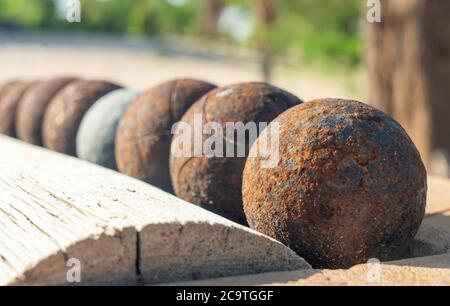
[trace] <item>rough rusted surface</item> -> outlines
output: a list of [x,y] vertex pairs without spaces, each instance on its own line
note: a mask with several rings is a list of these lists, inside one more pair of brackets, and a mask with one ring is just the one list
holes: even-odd
[[116,138],[116,158],[118,167],[121,172],[140,179],[172,193],[169,169],[169,164],[171,133],[172,125],[179,121],[188,108],[204,95],[217,86],[202,81],[190,79],[179,79],[162,83],[141,94],[131,105],[127,110],[119,125]]
[[8,136],[15,137],[16,135],[15,130],[15,125],[17,109],[22,97],[27,90],[34,83],[22,82],[18,81],[14,81],[6,84],[0,88],[0,133]]
[[43,144],[42,139],[42,132],[41,128],[45,111],[48,105],[54,96],[69,83],[76,79],[72,78],[60,77],[62,78],[57,78],[36,84],[26,91],[19,104],[16,117],[16,129],[17,137],[22,140],[32,144],[41,146]]
[[[259,157],[249,159],[245,168],[243,182],[244,209],[251,227],[280,241],[289,246],[316,268],[346,268],[374,257],[382,260],[400,257],[419,228],[425,213],[427,187],[426,172],[418,151],[402,127],[386,114],[356,101],[325,99],[310,102],[289,110],[276,119],[280,126],[280,160],[278,166],[271,169],[261,169]],[[256,149],[257,142],[251,149]]]
[[[175,193],[181,198],[241,224],[247,224],[242,205],[242,195],[241,191],[242,175],[246,159],[245,157],[174,157],[172,154],[170,162],[170,170]],[[281,113],[293,106],[302,103],[299,99],[287,92],[273,86],[263,83],[243,83],[220,88],[213,91],[194,104],[183,117],[181,121],[187,123],[193,127],[195,114],[201,114],[203,118],[203,125],[207,122],[218,122],[225,128],[227,122],[235,123],[240,122],[246,123],[251,122],[270,122]],[[174,136],[174,146],[176,137],[183,137],[177,132],[177,136]],[[211,135],[203,135],[203,141]],[[248,151],[248,145],[247,141],[246,156]]]
[[74,81],[57,94],[51,101],[45,112],[42,130],[43,134],[43,140],[45,147],[63,153],[75,156],[76,152],[76,137],[77,131],[83,116],[96,100],[111,91],[120,88],[118,85],[102,81]]

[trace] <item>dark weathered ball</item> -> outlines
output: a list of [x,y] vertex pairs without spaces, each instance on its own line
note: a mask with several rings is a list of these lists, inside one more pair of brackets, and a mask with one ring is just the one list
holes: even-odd
[[16,137],[16,115],[19,103],[24,94],[34,83],[25,82],[17,81],[7,83],[0,88],[0,134],[9,135],[7,136]]
[[[190,155],[175,156],[176,147],[183,143],[181,130],[177,130],[172,143],[172,151],[170,163],[171,176],[176,195],[181,198],[241,224],[246,224],[242,203],[242,195],[241,188],[243,171],[250,144],[250,136],[246,137],[245,143],[239,140],[237,134],[230,132],[231,137],[226,137],[227,123],[239,124],[259,123],[268,123],[284,111],[302,102],[298,98],[283,90],[265,83],[242,83],[228,86],[214,90],[193,105],[183,117],[181,121],[192,127],[192,132],[196,129],[195,125],[196,117],[201,116],[203,124],[210,123],[218,124],[223,127],[224,144],[222,150],[217,151],[217,154],[208,155],[195,153],[195,136],[191,137],[192,142]],[[211,136],[203,133],[200,145],[204,145]],[[238,143],[245,154],[238,155]],[[226,154],[227,147],[233,150],[233,154]]]
[[87,112],[83,118],[78,131],[76,142],[77,156],[82,159],[117,171],[115,156],[115,139],[117,128],[119,121],[128,107],[137,96],[136,92],[126,89],[119,89],[109,93],[98,100]]
[[23,96],[18,106],[16,118],[16,129],[17,137],[22,140],[32,144],[41,146],[43,144],[42,137],[42,124],[45,111],[52,98],[69,83],[75,80],[74,78],[61,77],[35,84],[28,89]]
[[79,125],[85,113],[99,98],[116,89],[121,87],[110,82],[100,81],[75,81],[68,85],[52,99],[45,112],[42,130],[43,134],[43,140],[45,147],[66,154],[76,156],[76,136]]
[[126,174],[140,179],[167,191],[172,192],[169,170],[169,162],[171,134],[172,125],[177,122],[191,105],[204,95],[216,87],[216,86],[206,82],[190,79],[179,79],[163,83],[141,94],[129,107],[119,124],[116,140],[116,158],[119,170]]
[[[282,114],[275,120],[279,125],[279,162],[277,167],[261,169],[260,157],[249,158],[246,164],[243,181],[243,197],[246,216],[251,227],[286,244],[317,268],[345,268],[376,258],[383,260],[401,257],[418,230],[424,216],[426,203],[427,179],[425,167],[415,146],[402,127],[388,115],[374,108],[355,101],[332,99],[324,99],[305,103]],[[260,140],[265,136],[263,132],[251,150],[256,149]]]

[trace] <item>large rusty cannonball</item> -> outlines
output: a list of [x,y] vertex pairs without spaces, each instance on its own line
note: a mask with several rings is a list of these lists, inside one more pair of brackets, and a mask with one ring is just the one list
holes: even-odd
[[87,111],[99,98],[116,89],[121,87],[110,82],[100,81],[75,81],[67,86],[52,99],[45,112],[43,124],[43,140],[45,147],[66,154],[76,156],[76,137],[78,128],[83,117]]
[[25,82],[19,81],[13,81],[3,85],[0,89],[0,133],[12,137],[16,137],[16,117],[18,106],[23,96],[28,89],[36,83]]
[[16,129],[17,137],[22,140],[32,144],[41,146],[43,144],[42,139],[42,124],[45,111],[52,98],[68,84],[76,79],[68,77],[61,77],[38,83],[26,91],[19,104],[16,117]]
[[169,170],[169,163],[171,132],[172,125],[179,121],[187,109],[195,102],[205,94],[217,86],[206,82],[190,79],[178,79],[165,82],[142,93],[129,107],[119,124],[116,140],[116,158],[119,170],[124,173],[147,182],[167,191],[172,192]]
[[77,157],[110,169],[117,170],[117,166],[115,158],[115,139],[118,123],[129,105],[133,102],[138,93],[127,89],[119,89],[109,93],[98,100],[88,111],[83,118],[78,131],[76,141]]
[[[389,116],[374,108],[355,101],[332,99],[324,99],[305,103],[282,114],[275,120],[279,125],[279,162],[277,167],[262,169],[259,157],[249,158],[246,164],[243,181],[243,193],[244,207],[248,222],[252,228],[278,240],[290,247],[316,268],[346,268],[375,258],[385,260],[403,257],[410,242],[418,230],[425,213],[427,186],[426,170],[417,149],[403,128]],[[251,150],[256,149],[260,140],[264,135],[264,131]]]
[[[200,115],[203,124],[212,123],[223,127],[223,148],[218,149],[217,154],[199,154],[195,152],[196,140],[195,134],[191,139],[191,149],[190,154],[175,154],[178,146],[185,146],[182,141],[185,137],[181,132],[182,124],[178,129],[172,143],[170,166],[172,181],[176,195],[181,198],[241,224],[247,225],[243,209],[241,188],[243,171],[251,140],[249,133],[246,137],[244,142],[238,139],[238,133],[227,131],[227,123],[238,125],[240,123],[247,125],[253,123],[259,126],[260,123],[268,123],[284,111],[302,102],[298,98],[283,90],[265,83],[243,83],[228,86],[214,90],[195,103],[183,117],[181,121],[191,127],[193,132],[197,127],[195,122]],[[204,145],[212,135],[202,134],[200,140],[200,146]],[[226,154],[231,147],[232,154]],[[240,156],[238,149],[242,150]]]

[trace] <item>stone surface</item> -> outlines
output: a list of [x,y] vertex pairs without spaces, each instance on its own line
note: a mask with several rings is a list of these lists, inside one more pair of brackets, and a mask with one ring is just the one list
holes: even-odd
[[177,79],[162,83],[142,93],[129,108],[120,122],[117,135],[116,148],[116,155],[119,171],[152,184],[169,192],[173,192],[169,170],[170,143],[172,138],[171,130],[173,125],[180,120],[188,108],[204,95],[216,87],[216,86],[206,82],[192,79]]
[[69,83],[75,80],[74,78],[66,77],[61,77],[38,83],[28,89],[24,94],[18,106],[16,118],[16,129],[17,137],[20,139],[33,144],[41,146],[43,145],[42,136],[42,124],[45,111],[48,105],[54,96]]
[[359,265],[347,270],[303,270],[288,272],[277,272],[209,280],[170,284],[176,286],[253,286],[260,285],[283,286],[369,286],[377,286],[381,285],[392,286],[412,286],[441,285],[450,286],[450,253],[442,255],[410,259],[398,261],[382,263],[377,271],[377,266],[373,264],[367,264]]
[[117,128],[120,120],[128,107],[137,96],[137,92],[126,89],[118,89],[107,94],[99,99],[86,113],[81,122],[77,135],[76,144],[77,156],[82,159],[117,171],[117,165],[115,157],[115,140]]
[[22,97],[29,87],[32,86],[32,83],[26,82],[17,81],[13,81],[4,85],[0,88],[0,134],[9,135],[7,136],[16,137],[16,122],[15,124],[17,109],[19,104]]
[[410,248],[411,249],[410,256],[413,257],[419,257],[442,254],[450,250],[450,180],[435,176],[430,176],[428,180],[429,190],[427,200],[427,213],[417,234]]
[[[411,246],[412,254],[416,254],[420,258],[411,258],[382,264],[381,284],[388,285],[450,285],[450,254],[445,246],[450,244],[450,180],[434,176],[429,176],[428,181],[429,189],[427,199],[427,214],[415,239]],[[308,270],[288,272],[278,272],[255,275],[217,279],[175,284],[174,285],[212,286],[219,285],[235,285],[239,286],[260,285],[360,285],[379,285],[379,282],[368,282],[365,271],[371,266],[361,265],[349,270]]]
[[[227,139],[224,134],[224,143],[229,144],[235,149],[232,157],[209,157],[204,154],[197,155],[194,142],[196,139],[195,134],[191,138],[191,157],[187,156],[177,157],[171,154],[170,169],[172,181],[176,195],[183,199],[237,222],[243,224],[247,224],[243,209],[241,188],[243,171],[249,147],[248,140],[245,144],[239,143],[245,150],[243,156],[237,156],[236,149],[238,142],[233,132],[234,139]],[[281,113],[293,106],[299,104],[301,100],[289,93],[276,87],[263,83],[242,83],[219,88],[209,93],[191,107],[180,121],[189,125],[194,134],[196,117],[201,116],[202,123],[218,123],[225,132],[226,123],[257,123],[268,123]],[[172,144],[172,151],[176,150],[178,145],[183,143],[182,129],[177,129]],[[200,145],[202,146],[211,135],[204,135]],[[226,152],[221,150],[222,156],[227,156]]]
[[76,137],[79,126],[84,115],[87,111],[99,98],[112,91],[121,87],[110,82],[100,81],[75,81],[67,86],[52,99],[45,112],[43,124],[43,140],[45,147],[66,154],[76,156]]
[[[243,183],[244,207],[248,222],[252,228],[276,239],[289,246],[316,268],[347,268],[375,257],[383,260],[402,258],[408,251],[409,244],[417,232],[425,214],[427,184],[426,172],[418,151],[402,127],[387,115],[367,105],[354,101],[331,99],[310,101],[288,110],[275,120],[279,125],[280,158],[278,166],[265,169],[261,167],[261,156],[249,158],[245,168]],[[270,128],[269,126],[254,145],[252,151],[258,149],[258,143]]]
[[17,141],[0,135],[0,146],[9,148],[0,152],[0,246],[0,284],[30,285],[67,284],[67,271],[75,266],[67,259],[78,260],[82,285],[148,284],[210,278],[284,270],[302,269],[311,267],[292,251],[274,240],[179,199],[143,182],[81,160]]

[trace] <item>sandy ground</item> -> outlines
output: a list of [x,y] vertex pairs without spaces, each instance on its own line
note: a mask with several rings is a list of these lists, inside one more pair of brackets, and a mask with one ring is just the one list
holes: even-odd
[[[220,85],[246,81],[257,81],[261,79],[257,63],[253,61],[235,57],[217,56],[210,56],[177,46],[171,49],[162,50],[154,43],[140,39],[132,40],[115,37],[95,36],[85,36],[77,34],[38,34],[4,33],[0,32],[0,83],[13,79],[31,79],[48,78],[58,75],[71,75],[88,78],[96,78],[114,81],[131,88],[142,90],[167,79],[178,77],[190,77],[208,80]],[[351,90],[347,89],[349,81],[346,76],[332,77],[306,71],[301,73],[288,67],[276,67],[272,83],[292,92],[305,100],[326,97],[333,97],[363,99],[363,90]],[[359,84],[352,84],[352,87],[359,88]]]

